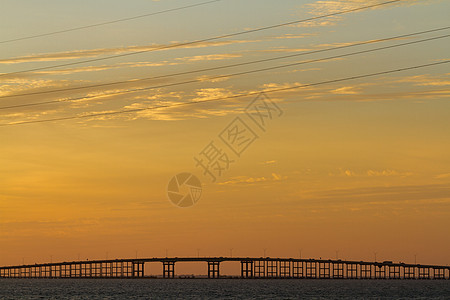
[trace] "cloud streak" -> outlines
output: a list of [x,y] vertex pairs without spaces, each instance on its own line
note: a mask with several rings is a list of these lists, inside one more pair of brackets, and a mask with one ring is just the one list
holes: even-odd
[[[321,0],[306,4],[302,7],[302,11],[306,10],[310,15],[317,16],[326,15],[359,8],[365,6],[374,5],[382,2],[379,1],[352,0]],[[313,20],[311,21],[301,23],[293,26],[298,27],[316,27],[335,26],[345,18],[342,16],[331,16],[326,19]],[[372,10],[387,9],[400,6],[409,6],[419,4],[424,4],[424,1],[411,0],[407,1],[402,1],[388,5],[374,7],[369,9]],[[360,10],[353,13],[361,13],[367,10]],[[425,3],[433,1],[425,1]]]
[[231,179],[227,181],[218,183],[218,185],[252,185],[260,183],[275,182],[284,180],[288,179],[288,177],[276,173],[272,173],[271,176],[255,177],[250,177],[242,176],[234,177]]
[[[13,64],[35,62],[42,62],[88,58],[98,57],[104,55],[116,55],[120,54],[146,51],[165,50],[171,50],[176,48],[174,46],[181,43],[174,42],[169,44],[164,44],[140,46],[133,46],[113,48],[107,48],[87,50],[78,50],[63,52],[51,53],[37,54],[5,59],[0,59],[0,64]],[[175,49],[201,48],[210,47],[214,47],[238,44],[259,42],[261,40],[231,40],[229,41],[207,42],[191,45],[181,45]],[[168,47],[173,45],[173,48],[162,49]]]

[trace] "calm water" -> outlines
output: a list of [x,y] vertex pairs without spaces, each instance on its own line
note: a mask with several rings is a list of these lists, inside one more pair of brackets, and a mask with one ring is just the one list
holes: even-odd
[[188,299],[234,299],[238,298],[255,299],[388,299],[450,299],[450,281],[371,281],[333,280],[248,280],[226,279],[221,280],[193,279],[164,280],[160,279],[126,280],[116,279],[118,280],[86,279],[79,280],[59,279],[54,280],[40,279],[21,280],[17,279],[0,279],[0,299],[147,299],[151,298]]

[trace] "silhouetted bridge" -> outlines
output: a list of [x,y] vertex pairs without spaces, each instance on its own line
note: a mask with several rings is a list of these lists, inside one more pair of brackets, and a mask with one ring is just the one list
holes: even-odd
[[450,266],[424,265],[416,264],[394,263],[389,261],[381,262],[373,262],[313,259],[259,258],[220,257],[172,258],[125,259],[65,262],[15,266],[0,267],[0,278],[7,278],[135,278],[146,278],[144,271],[145,263],[158,262],[162,263],[163,278],[175,278],[175,263],[180,262],[202,262],[207,264],[208,278],[220,278],[220,263],[225,262],[241,262],[241,278],[271,278],[340,279],[450,279]]

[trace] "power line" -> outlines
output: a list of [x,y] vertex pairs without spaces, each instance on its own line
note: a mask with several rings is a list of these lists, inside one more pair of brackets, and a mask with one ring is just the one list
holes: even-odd
[[[220,79],[244,75],[260,72],[307,64],[351,56],[361,54],[400,47],[415,44],[421,43],[444,38],[450,37],[450,34],[415,41],[407,42],[399,44],[386,46],[365,50],[316,59],[281,65],[234,73],[207,78],[207,80],[211,80]],[[164,88],[200,82],[202,79],[192,79],[187,81],[164,84],[160,85],[134,89],[118,92],[103,94],[100,96],[109,96],[133,93],[138,92],[160,88]],[[22,104],[0,107],[0,110],[10,109],[15,108],[35,106],[47,104],[52,104],[66,102],[72,102],[78,100],[85,100],[99,97],[94,95],[95,96],[88,96],[58,100],[52,100],[32,103]]]
[[99,23],[61,30],[40,34],[6,40],[0,41],[0,44],[8,43],[18,41],[42,37],[59,34],[64,33],[101,26],[108,25],[121,22],[133,20],[146,17],[167,13],[195,7],[206,5],[215,2],[222,1],[220,0],[211,0],[213,1],[208,1],[190,5],[169,9],[151,13],[130,17],[115,20]]
[[[85,115],[72,116],[48,119],[27,121],[12,123],[0,124],[0,126],[7,126],[29,124],[49,122],[78,119],[102,116],[116,115],[121,114],[166,108],[170,108],[198,104],[221,101],[225,100],[257,95],[262,92],[252,92],[224,97],[211,99],[180,103],[169,105],[161,105],[144,108],[122,110],[118,111],[100,113],[96,113]],[[285,88],[279,88],[262,91],[265,93],[274,93],[321,85],[346,81],[359,79],[383,75],[417,69],[450,63],[450,61],[442,61],[433,63],[419,65],[391,70],[348,77],[320,82]]]
[[52,93],[78,90],[90,88],[102,87],[120,84],[131,83],[165,78],[183,75],[193,74],[201,72],[212,71],[229,68],[254,64],[258,63],[267,62],[283,59],[307,55],[348,48],[358,46],[393,40],[440,31],[450,29],[450,25],[446,27],[443,27],[429,30],[406,34],[385,38],[360,42],[348,45],[316,50],[293,54],[258,60],[215,67],[206,68],[189,71],[186,71],[163,75],[143,78],[99,84],[78,87],[74,87],[35,92],[0,96],[0,99],[4,98],[21,97],[26,96],[47,94]]
[[0,74],[0,76],[4,76],[29,72],[50,69],[59,67],[75,65],[106,60],[116,58],[123,57],[156,51],[203,43],[216,40],[237,36],[282,27],[311,21],[323,18],[345,14],[358,11],[399,2],[406,0],[392,0],[386,2],[342,11],[319,16],[274,25],[232,33],[188,42],[169,45],[154,48],[135,52],[121,54],[100,58],[92,59],[69,63],[62,64],[19,71]]

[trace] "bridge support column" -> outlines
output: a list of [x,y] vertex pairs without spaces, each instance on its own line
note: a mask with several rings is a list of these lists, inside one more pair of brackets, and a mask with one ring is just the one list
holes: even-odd
[[208,261],[208,278],[219,278],[220,276],[220,262],[218,261]]
[[328,262],[319,262],[319,278],[330,278],[330,263]]
[[428,279],[432,278],[430,276],[430,269],[427,267],[421,267],[417,268],[419,269],[419,279]]
[[279,276],[282,278],[290,278],[292,277],[291,272],[291,261],[287,261],[284,260],[280,261],[280,272]]
[[386,272],[385,265],[380,264],[376,264],[375,267],[375,278],[378,279],[386,279]]
[[404,279],[416,279],[415,271],[415,267],[407,266],[405,266],[404,269]]
[[144,262],[132,262],[133,273],[132,276],[133,278],[140,277],[144,277]]
[[433,268],[433,279],[445,279],[445,269],[441,268]]
[[60,265],[55,265],[53,270],[52,271],[52,276],[55,278],[61,278],[61,272],[62,266]]
[[303,262],[301,261],[294,261],[293,264],[293,277],[296,278],[304,278],[304,274],[303,270],[304,270],[303,266]]
[[174,271],[175,262],[173,261],[164,261],[163,264],[163,278],[175,278]]
[[388,267],[389,269],[389,279],[400,279],[400,266],[390,266]]
[[62,265],[61,268],[61,277],[64,278],[70,278],[71,270],[71,265],[69,264],[67,265]]
[[279,277],[278,266],[278,261],[273,260],[269,260],[268,262],[267,260],[267,278],[277,278]]
[[124,262],[117,262],[116,265],[116,276],[118,277],[122,277],[124,276],[123,263]]
[[254,277],[257,278],[265,278],[266,276],[266,261],[264,260],[258,260],[254,261]]
[[121,271],[121,263],[119,262],[113,262],[112,265],[112,277],[118,278],[122,276]]
[[355,263],[347,263],[346,266],[346,278],[349,279],[357,279],[358,277],[357,269],[358,265]]
[[306,278],[317,278],[317,274],[316,269],[317,271],[317,265],[316,261],[306,261]]
[[334,263],[332,264],[333,270],[333,278],[338,279],[343,279],[344,277],[344,264],[342,263]]
[[81,266],[83,265],[80,263],[78,263],[74,265],[73,274],[72,278],[73,277],[82,277]]
[[49,265],[45,266],[44,267],[44,277],[46,278],[50,278],[52,277],[51,266],[47,266]]
[[244,260],[246,261],[241,261],[241,278],[253,278],[253,260]]
[[111,262],[107,263],[106,264],[105,277],[113,277],[113,263]]
[[372,265],[368,264],[361,264],[360,267],[360,278],[363,279],[371,279],[372,277]]
[[80,277],[86,277],[86,268],[87,268],[85,263],[81,263],[80,266]]

